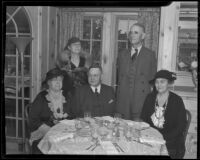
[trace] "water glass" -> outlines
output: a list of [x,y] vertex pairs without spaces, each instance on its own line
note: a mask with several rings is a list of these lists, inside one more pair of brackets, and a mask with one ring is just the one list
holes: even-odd
[[76,130],[79,130],[81,127],[81,123],[79,119],[77,117],[75,120],[75,126]]
[[167,155],[168,154],[167,151],[165,144],[161,144],[160,149],[160,155]]
[[127,140],[131,140],[132,134],[133,130],[132,132],[133,128],[127,125],[128,126],[124,127],[124,136],[125,136]]
[[119,122],[122,117],[122,115],[118,113],[115,113],[114,116],[114,120],[117,122]]
[[91,117],[91,112],[87,111],[88,112],[84,112],[84,118],[86,121],[90,121],[89,120]]

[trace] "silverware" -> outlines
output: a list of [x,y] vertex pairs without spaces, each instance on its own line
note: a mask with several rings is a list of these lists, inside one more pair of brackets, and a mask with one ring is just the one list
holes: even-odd
[[115,144],[114,142],[113,144],[114,146],[117,151],[120,152],[120,150]]
[[[91,145],[87,148],[85,149],[88,150],[91,148],[96,146],[97,142],[97,141]],[[97,140],[95,138],[92,139]]]
[[141,140],[136,140],[132,139],[132,141],[136,141],[138,143],[143,144],[150,147],[153,147],[151,144],[144,142],[139,141]]
[[97,144],[93,144],[91,145],[87,148],[85,149],[88,150],[93,146]]
[[100,145],[100,144],[101,143],[97,142],[94,148],[91,149],[92,152],[96,147]]
[[145,130],[151,128],[149,127],[146,127],[139,129],[140,131]]
[[113,143],[115,147],[116,146],[121,152],[124,152],[122,148],[115,142]]

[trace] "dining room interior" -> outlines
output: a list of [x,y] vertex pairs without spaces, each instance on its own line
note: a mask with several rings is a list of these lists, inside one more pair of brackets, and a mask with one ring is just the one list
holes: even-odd
[[[144,46],[154,51],[157,62],[157,71],[161,69],[166,69],[176,73],[177,79],[170,89],[173,92],[181,96],[186,108],[191,114],[191,122],[189,127],[185,144],[186,146],[186,152],[184,158],[192,159],[197,157],[197,120],[198,116],[197,107],[198,79],[197,65],[191,66],[198,63],[198,1],[175,1],[166,6],[134,7],[78,7],[56,6],[6,6],[5,15],[5,40],[3,44],[5,47],[3,55],[4,63],[4,99],[5,103],[4,107],[5,123],[5,139],[5,155],[20,154],[27,154],[26,137],[27,133],[26,124],[25,107],[34,100],[36,96],[41,90],[41,85],[45,78],[46,73],[51,69],[55,67],[58,56],[64,49],[67,43],[68,39],[74,36],[80,38],[82,42],[82,48],[84,53],[91,56],[93,61],[100,63],[103,71],[102,78],[103,83],[117,89],[117,68],[116,66],[118,53],[123,49],[128,47],[128,42],[127,40],[130,28],[135,23],[143,23],[146,31],[146,38],[144,42]],[[195,77],[193,70],[197,72]]]

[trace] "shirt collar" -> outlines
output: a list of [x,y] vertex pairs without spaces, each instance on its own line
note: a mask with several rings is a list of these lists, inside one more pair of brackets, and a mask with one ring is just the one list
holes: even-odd
[[97,92],[100,93],[101,88],[101,84],[100,83],[97,87],[91,86],[90,86],[93,92],[95,93],[95,88],[97,88]]
[[[141,45],[137,48],[138,49],[138,54],[137,54],[137,57],[139,54],[142,47],[142,45]],[[134,54],[131,52],[131,57]],[[132,48],[134,48],[132,47]],[[136,49],[136,48],[135,49]]]

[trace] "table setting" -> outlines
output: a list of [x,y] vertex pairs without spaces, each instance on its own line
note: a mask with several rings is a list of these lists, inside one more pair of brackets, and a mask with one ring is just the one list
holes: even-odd
[[165,144],[165,141],[160,133],[155,129],[151,127],[147,123],[143,122],[139,122],[128,120],[123,119],[118,116],[110,117],[111,116],[96,117],[92,117],[89,115],[84,115],[84,118],[78,118],[71,120],[63,120],[51,128],[49,132],[45,135],[38,145],[38,148],[45,154],[76,154],[109,155],[168,155]]

